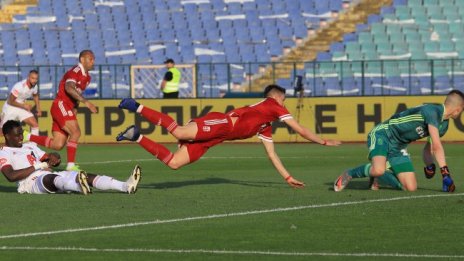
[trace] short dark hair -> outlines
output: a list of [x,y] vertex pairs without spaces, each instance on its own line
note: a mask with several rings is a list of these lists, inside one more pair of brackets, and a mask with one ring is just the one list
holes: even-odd
[[82,50],[79,54],[79,62],[80,60],[83,56],[84,56],[88,54],[93,54],[93,51],[92,51],[88,49],[84,50]]
[[164,62],[164,64],[170,63],[174,64],[175,63],[173,59],[169,58],[167,58]]
[[455,90],[452,90],[446,95],[450,96],[448,95],[452,95],[456,94],[454,95],[459,95],[462,100],[464,100],[464,93],[459,90],[453,89]]
[[21,123],[18,121],[13,120],[9,120],[3,125],[2,129],[3,135],[9,134],[13,129],[21,126]]
[[273,85],[268,85],[264,90],[264,97],[267,97],[269,93],[270,92],[275,89],[276,90],[284,94],[286,93],[286,89],[278,85],[272,84]]
[[30,69],[29,74],[39,74],[38,70],[34,69],[32,70],[31,71]]

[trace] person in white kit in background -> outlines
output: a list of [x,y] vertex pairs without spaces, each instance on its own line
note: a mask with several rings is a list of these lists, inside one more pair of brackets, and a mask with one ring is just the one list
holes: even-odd
[[77,192],[85,195],[91,193],[91,187],[103,190],[114,190],[130,194],[135,193],[139,182],[141,178],[141,169],[137,164],[126,182],[120,181],[108,176],[88,173],[84,171],[63,171],[55,172],[51,170],[51,167],[57,167],[61,162],[59,153],[47,153],[41,150],[35,143],[31,142],[23,143],[23,131],[19,121],[10,120],[5,123],[2,130],[5,138],[5,146],[0,148],[0,170],[9,182],[17,182],[17,192],[23,194],[43,194],[59,192]]
[[9,95],[3,107],[1,115],[1,119],[0,128],[2,128],[3,124],[9,120],[17,120],[25,123],[30,126],[32,134],[39,135],[39,128],[38,123],[31,111],[32,107],[31,105],[24,102],[28,99],[33,98],[36,108],[38,118],[41,116],[41,112],[40,103],[37,84],[39,78],[39,74],[37,70],[31,70],[29,73],[27,78],[21,81],[16,83],[11,90]]

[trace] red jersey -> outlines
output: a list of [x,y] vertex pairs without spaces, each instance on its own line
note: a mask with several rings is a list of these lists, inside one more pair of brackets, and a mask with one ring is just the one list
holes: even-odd
[[65,86],[67,82],[75,82],[78,91],[83,92],[90,83],[92,77],[87,73],[85,71],[80,63],[75,66],[65,73],[59,84],[59,89],[55,101],[56,102],[60,100],[62,101],[70,107],[73,108],[77,107],[78,101],[73,98],[67,94],[65,90]]
[[292,118],[291,115],[285,107],[281,105],[273,98],[267,98],[258,103],[248,106],[235,109],[227,114],[231,117],[238,117],[232,130],[226,140],[247,139],[257,134],[262,139],[272,141],[272,128],[271,123],[278,119],[281,121]]

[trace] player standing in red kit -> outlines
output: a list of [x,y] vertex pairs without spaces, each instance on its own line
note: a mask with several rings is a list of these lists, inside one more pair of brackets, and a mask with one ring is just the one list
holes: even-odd
[[164,146],[155,142],[140,134],[138,129],[134,124],[117,136],[117,141],[128,140],[137,142],[145,149],[171,168],[176,169],[196,161],[211,147],[227,140],[236,140],[245,139],[257,135],[262,141],[268,156],[276,169],[289,185],[293,187],[303,187],[304,183],[293,178],[285,168],[275,151],[272,139],[272,128],[271,123],[276,120],[283,121],[303,138],[326,146],[337,146],[341,142],[333,140],[325,140],[300,124],[295,120],[284,106],[285,94],[285,89],[277,85],[268,85],[264,91],[265,99],[253,105],[235,109],[227,113],[212,112],[202,117],[194,119],[184,126],[180,126],[169,116],[139,104],[134,99],[128,98],[123,99],[119,105],[120,108],[139,113],[151,122],[167,129],[179,142],[179,148],[176,152],[172,153]]
[[53,138],[29,134],[25,135],[25,139],[36,143],[39,145],[56,150],[61,150],[66,144],[67,150],[67,165],[66,170],[79,170],[79,166],[75,164],[75,160],[78,142],[81,135],[80,128],[76,116],[78,104],[83,103],[92,113],[96,113],[97,109],[95,105],[83,97],[82,93],[90,83],[91,78],[88,72],[94,68],[95,56],[91,50],[82,50],[79,55],[79,63],[68,71],[65,74],[60,82],[59,89],[56,97],[52,104],[50,111],[53,119],[52,131]]

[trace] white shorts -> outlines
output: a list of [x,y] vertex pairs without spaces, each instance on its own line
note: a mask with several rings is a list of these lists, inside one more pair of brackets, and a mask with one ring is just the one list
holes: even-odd
[[42,194],[55,193],[55,192],[47,190],[43,184],[43,177],[49,174],[52,174],[60,176],[66,176],[71,175],[76,176],[78,172],[74,171],[63,171],[57,172],[41,171],[37,171],[33,173],[28,177],[18,182],[18,190],[17,188],[18,193],[23,194]]
[[32,113],[24,109],[19,108],[14,106],[4,106],[1,115],[1,121],[0,126],[2,127],[4,123],[8,121],[9,120],[14,120],[22,122],[23,121],[28,118],[33,117],[34,117]]

